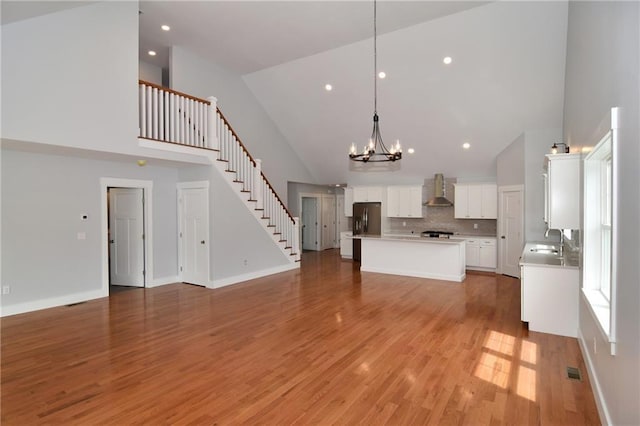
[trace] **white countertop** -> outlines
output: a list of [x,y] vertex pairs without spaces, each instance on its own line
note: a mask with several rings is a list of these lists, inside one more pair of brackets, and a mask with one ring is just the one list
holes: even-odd
[[579,268],[579,261],[576,253],[566,252],[561,256],[550,253],[539,253],[533,252],[530,250],[537,247],[540,248],[547,248],[558,249],[558,245],[550,244],[546,242],[529,242],[526,243],[521,256],[519,264],[521,265],[538,266],[544,266],[577,269]]
[[458,244],[466,242],[464,239],[452,238],[436,238],[422,237],[418,234],[414,235],[399,235],[387,234],[382,236],[354,235],[353,238],[360,239],[376,240],[389,241],[402,241],[418,243],[443,244]]

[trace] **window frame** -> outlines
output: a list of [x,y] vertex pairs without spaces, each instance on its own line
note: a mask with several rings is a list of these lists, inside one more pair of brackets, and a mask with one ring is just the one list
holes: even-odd
[[616,154],[617,140],[617,107],[611,110],[611,128],[584,159],[583,168],[584,175],[583,184],[583,252],[584,256],[583,269],[582,292],[591,313],[599,327],[604,339],[611,344],[611,354],[615,356],[616,328],[615,320],[616,300],[616,266],[614,261],[616,257],[617,237],[616,219],[617,215],[617,158]]

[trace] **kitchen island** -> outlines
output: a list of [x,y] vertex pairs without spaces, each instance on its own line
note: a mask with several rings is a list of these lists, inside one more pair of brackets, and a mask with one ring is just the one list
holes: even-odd
[[428,238],[404,236],[353,236],[361,239],[361,271],[381,273],[462,282],[465,278],[465,239]]

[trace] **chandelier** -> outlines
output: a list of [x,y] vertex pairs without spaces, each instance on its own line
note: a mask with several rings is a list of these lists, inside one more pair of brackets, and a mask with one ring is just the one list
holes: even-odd
[[378,76],[377,67],[377,9],[376,0],[374,0],[374,93],[374,104],[373,129],[371,137],[362,152],[358,152],[356,145],[352,142],[349,154],[350,159],[354,161],[365,162],[394,162],[402,158],[402,151],[399,140],[388,149],[383,142],[379,126],[379,117],[377,113],[377,80]]

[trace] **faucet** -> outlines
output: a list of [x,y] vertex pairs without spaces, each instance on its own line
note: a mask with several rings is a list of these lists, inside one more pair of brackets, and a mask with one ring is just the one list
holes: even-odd
[[[564,242],[564,234],[563,230],[559,229],[554,229],[559,232],[560,236],[559,253],[558,251],[559,256],[563,256]],[[544,235],[545,238],[548,238],[549,232],[553,229],[547,228]]]

